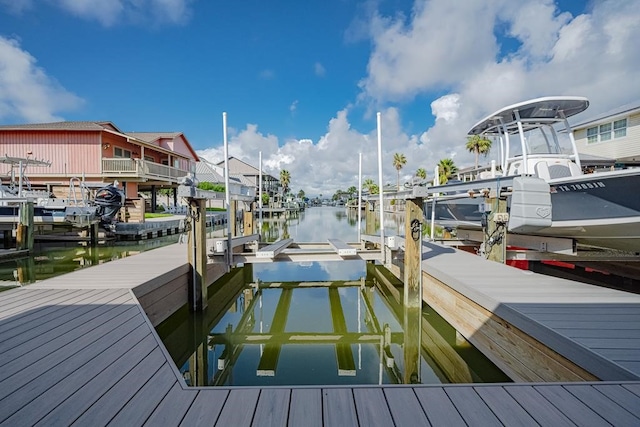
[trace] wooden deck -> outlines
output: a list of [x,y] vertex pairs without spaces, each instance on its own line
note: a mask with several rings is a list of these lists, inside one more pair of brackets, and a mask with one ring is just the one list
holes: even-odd
[[[175,274],[175,270],[184,270],[187,252],[183,245],[172,245],[124,259],[78,271],[22,288],[0,293],[0,425],[16,426],[27,425],[209,425],[232,426],[270,425],[312,426],[467,425],[546,425],[554,426],[640,425],[640,381],[582,383],[415,386],[308,387],[187,389],[131,289],[151,284],[158,276]],[[521,297],[537,303],[527,306],[535,316],[540,304],[533,289]],[[575,294],[584,300],[589,293],[576,287]],[[566,325],[562,316],[545,321]],[[634,317],[627,317],[628,325],[639,325]],[[504,297],[515,300],[515,296],[503,289]],[[558,302],[568,305],[571,294]],[[477,290],[477,299],[487,298]],[[488,286],[483,292],[496,291]],[[554,291],[543,286],[544,293]],[[529,321],[538,326],[541,320]]]

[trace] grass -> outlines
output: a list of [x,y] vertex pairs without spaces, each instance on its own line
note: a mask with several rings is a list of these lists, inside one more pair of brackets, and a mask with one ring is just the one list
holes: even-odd
[[145,213],[145,218],[156,218],[169,217],[173,216],[173,214],[167,213]]

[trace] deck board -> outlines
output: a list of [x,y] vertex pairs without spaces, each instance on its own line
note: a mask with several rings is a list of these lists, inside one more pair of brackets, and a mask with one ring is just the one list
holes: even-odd
[[153,363],[154,358],[160,356],[156,351],[155,356],[151,355],[157,344],[154,338],[149,334],[141,341],[84,385],[70,393],[63,402],[58,405],[35,425],[47,426],[54,425],[69,425],[89,408],[103,395],[135,367],[143,363]]
[[516,400],[501,387],[497,386],[493,387],[476,387],[475,390],[481,398],[487,405],[498,419],[505,425],[509,426],[522,425],[535,425],[535,420],[518,404]]
[[412,388],[398,387],[400,388],[385,388],[384,392],[395,426],[414,426],[416,425],[425,426],[431,425],[428,420],[417,397]]
[[[640,419],[629,412],[629,408],[625,408],[611,399],[616,395],[610,395],[611,390],[603,390],[605,393],[599,391],[591,385],[565,385],[564,388],[583,402],[613,425],[622,426],[622,425],[635,426],[640,425]],[[636,400],[639,404],[640,400]]]
[[323,425],[329,427],[338,427],[348,425],[359,425],[355,407],[355,403],[352,390],[348,388],[326,388],[322,390]]
[[581,427],[603,427],[611,425],[590,408],[560,385],[546,385],[544,386],[535,386],[534,389],[543,396],[564,414],[571,419],[572,422]]
[[451,401],[442,387],[424,387],[422,388],[415,388],[415,392],[431,424],[435,426],[442,425],[453,427],[462,427],[467,425],[462,418],[460,414]]
[[358,419],[360,425],[375,427],[385,427],[393,424],[393,419],[391,415],[385,395],[382,388],[357,388],[353,390]]
[[291,395],[291,403],[289,413],[289,417],[288,426],[298,426],[319,427],[323,426],[323,410],[322,391],[318,388],[313,389],[309,388],[303,388],[297,389],[293,388]]
[[[577,384],[561,383],[550,384],[444,385],[341,387],[188,389],[158,342],[157,337],[131,291],[158,281],[158,277],[184,270],[186,255],[185,245],[174,245],[116,261],[119,267],[100,265],[42,282],[0,293],[0,382],[0,425],[122,425],[245,425],[365,426],[388,425],[516,425],[640,425],[640,381]],[[607,361],[640,373],[640,339],[635,318],[640,314],[640,297],[554,279],[541,284],[516,270],[502,277],[502,268],[481,264],[482,275],[472,266],[460,272],[457,256],[446,261],[438,260],[438,268],[445,264],[458,274],[451,282],[479,303],[501,315],[513,316],[521,326],[527,322],[537,325],[529,330],[544,339],[546,330],[568,347],[579,344],[584,352],[596,352]],[[492,283],[479,279],[495,270],[500,277]],[[513,289],[513,276],[523,280],[523,291]]]
[[253,426],[283,426],[287,425],[289,408],[291,396],[291,389],[274,389],[261,391],[252,423]]
[[112,387],[103,394],[84,412],[78,417],[72,425],[84,426],[89,425],[93,426],[106,425],[136,393],[161,367],[167,363],[163,353],[158,349],[156,349],[124,376]]
[[245,388],[243,389],[232,389],[221,411],[218,419],[216,425],[222,426],[249,427],[251,424],[260,393],[260,389],[254,388]]
[[229,395],[229,390],[219,389],[212,389],[210,390],[203,390],[199,391],[196,397],[186,413],[180,425],[186,427],[204,425],[214,426]]

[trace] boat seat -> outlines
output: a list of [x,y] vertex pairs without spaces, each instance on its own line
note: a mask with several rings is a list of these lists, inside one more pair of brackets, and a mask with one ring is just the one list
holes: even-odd
[[549,165],[548,168],[551,179],[567,177],[573,176],[569,167],[565,165]]
[[536,176],[547,181],[552,178],[551,177],[549,169],[549,168],[546,162],[537,162],[534,168]]

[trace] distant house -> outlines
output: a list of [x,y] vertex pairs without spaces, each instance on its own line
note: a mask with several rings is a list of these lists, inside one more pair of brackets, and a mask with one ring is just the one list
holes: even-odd
[[[0,125],[0,143],[2,156],[41,159],[52,162],[49,168],[31,168],[27,165],[25,172],[33,189],[45,189],[60,197],[67,197],[70,179],[75,177],[84,179],[88,186],[99,186],[117,180],[126,193],[127,198],[136,199],[141,191],[151,191],[152,203],[155,209],[155,189],[176,189],[181,178],[194,171],[198,157],[183,133],[177,132],[168,133],[124,132],[110,122],[58,122],[36,124]],[[7,165],[0,164],[0,173],[5,180],[10,172]]]
[[[260,170],[234,157],[229,157],[229,165],[230,177],[235,177],[243,176],[242,182],[248,185],[253,185],[259,192],[259,180]],[[279,179],[263,172],[262,175],[262,191],[265,192],[271,196],[278,194],[280,186]],[[224,161],[220,161],[216,166],[224,168]]]
[[592,118],[572,125],[577,148],[580,154],[614,159],[617,164],[637,164],[640,160],[640,101],[625,105]]

